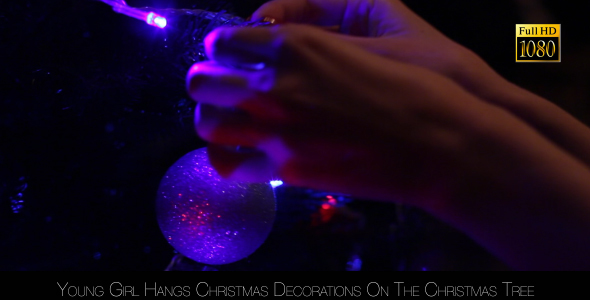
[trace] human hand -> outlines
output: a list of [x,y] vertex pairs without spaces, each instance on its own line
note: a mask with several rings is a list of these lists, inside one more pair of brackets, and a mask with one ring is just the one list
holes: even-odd
[[290,23],[311,24],[334,29],[340,33],[337,37],[381,56],[392,59],[421,66],[439,73],[456,81],[460,84],[470,85],[468,75],[490,69],[483,60],[468,49],[449,39],[419,16],[414,13],[399,0],[377,0],[373,1],[361,0],[274,0],[264,4],[253,14],[252,19],[267,17],[273,18],[279,23]]
[[341,34],[335,36],[380,56],[391,59],[424,67],[449,78],[477,97],[507,110],[539,131],[547,138],[590,166],[590,129],[553,103],[510,82],[498,74],[484,61],[472,51],[449,39],[398,0],[274,0],[263,5],[253,14],[252,18],[269,17],[274,18],[279,23],[301,23],[336,28]]
[[[444,72],[444,67],[439,69],[381,55],[340,35],[310,26],[289,24],[270,28],[220,28],[206,38],[206,49],[211,61],[194,65],[186,81],[190,95],[199,102],[195,120],[197,130],[204,139],[210,141],[209,152],[212,163],[224,177],[252,180],[266,179],[273,174],[292,184],[352,194],[361,197],[408,203],[423,208],[462,230],[516,268],[550,269],[587,268],[584,250],[573,253],[567,249],[590,249],[590,244],[584,238],[590,225],[587,217],[590,192],[582,182],[590,179],[588,168],[531,128],[562,122],[549,130],[552,139],[564,132],[566,149],[572,152],[579,126],[568,136],[572,123],[562,118],[544,118],[554,110],[525,114],[512,113],[471,91]],[[250,147],[250,151],[235,151],[237,145]],[[238,68],[257,65],[266,67],[256,70]],[[335,23],[323,23],[317,19],[318,25],[328,26]]]
[[[353,194],[360,197],[408,202],[423,207],[434,205],[426,202],[456,196],[468,183],[464,178],[478,178],[488,176],[495,162],[474,166],[466,162],[477,158],[479,149],[465,154],[463,147],[474,143],[475,131],[487,129],[489,119],[480,116],[498,116],[497,120],[506,119],[505,124],[519,123],[503,111],[478,99],[447,78],[424,68],[403,63],[376,55],[354,44],[343,41],[333,33],[307,25],[287,24],[270,28],[219,28],[207,37],[205,42],[207,54],[211,61],[197,64],[190,71],[187,82],[190,95],[199,102],[196,118],[196,129],[201,137],[210,142],[209,153],[213,165],[223,176],[243,180],[268,180],[273,174],[294,185]],[[260,63],[266,67],[257,70],[235,68],[235,66],[252,66]],[[237,145],[255,150],[235,151]]]
[[[272,173],[292,185],[352,194],[357,197],[405,203],[422,208],[463,231],[511,265],[523,269],[586,268],[584,250],[574,255],[568,249],[576,247],[590,250],[590,244],[585,240],[589,209],[586,203],[590,193],[582,182],[590,179],[589,170],[540,135],[535,130],[507,111],[477,98],[447,78],[424,68],[387,59],[369,52],[353,44],[345,43],[326,31],[305,25],[287,25],[271,28],[220,28],[206,38],[207,55],[213,60],[193,65],[186,80],[190,95],[199,102],[195,120],[198,134],[209,142],[209,153],[212,165],[225,177],[249,180],[268,180]],[[266,67],[258,70],[236,68],[227,66],[254,65],[257,61]],[[235,151],[237,145],[251,147],[250,151]]]

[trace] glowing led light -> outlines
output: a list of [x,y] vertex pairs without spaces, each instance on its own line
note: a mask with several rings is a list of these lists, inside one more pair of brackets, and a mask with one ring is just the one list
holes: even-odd
[[159,28],[163,28],[166,27],[167,23],[167,22],[166,18],[159,16],[155,18],[154,22]]
[[360,271],[362,266],[362,262],[361,258],[357,255],[354,255],[350,258],[352,259],[348,261],[347,264],[346,270],[349,271]]
[[166,27],[167,23],[166,18],[157,14],[153,12],[147,12],[140,9],[134,8],[126,5],[124,1],[119,2],[112,0],[100,0],[103,2],[111,6],[115,12],[123,14],[136,19],[144,21],[148,24],[155,27],[162,28]]
[[160,28],[162,28],[166,27],[167,23],[167,21],[165,17],[158,15],[153,12],[150,12],[146,17],[146,23],[153,26]]
[[279,186],[283,185],[283,181],[279,180],[272,180],[271,179],[270,184],[273,187],[271,188],[275,188]]

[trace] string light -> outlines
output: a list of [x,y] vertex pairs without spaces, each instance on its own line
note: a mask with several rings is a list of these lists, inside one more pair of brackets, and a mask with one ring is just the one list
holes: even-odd
[[283,181],[279,180],[271,180],[270,183],[271,187],[274,188],[278,187],[279,186],[283,185]]
[[111,6],[115,12],[120,13],[139,20],[145,21],[149,25],[163,29],[167,24],[167,19],[164,17],[153,12],[147,12],[137,8],[129,7],[124,1],[104,0],[100,0],[103,2]]

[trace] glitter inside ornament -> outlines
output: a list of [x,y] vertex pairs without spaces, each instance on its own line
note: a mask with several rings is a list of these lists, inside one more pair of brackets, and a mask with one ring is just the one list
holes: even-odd
[[158,191],[156,205],[158,222],[162,232],[169,243],[178,251],[189,258],[201,263],[217,265],[231,263],[244,258],[253,253],[264,242],[272,228],[276,212],[274,191],[270,183],[247,183],[231,181],[222,178],[210,165],[205,147],[193,151],[180,158],[166,173],[162,180]]

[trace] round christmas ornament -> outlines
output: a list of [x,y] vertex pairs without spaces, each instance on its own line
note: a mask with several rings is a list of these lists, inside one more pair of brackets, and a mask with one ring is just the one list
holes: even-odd
[[169,168],[162,180],[158,191],[156,205],[158,222],[161,230],[168,242],[179,252],[189,258],[201,263],[216,265],[232,263],[247,257],[263,244],[272,228],[276,212],[275,196],[271,183],[253,183],[237,182],[224,179],[214,170],[209,161],[206,148],[202,148],[193,151],[182,157]]

